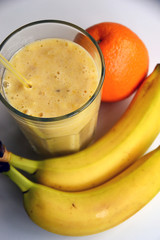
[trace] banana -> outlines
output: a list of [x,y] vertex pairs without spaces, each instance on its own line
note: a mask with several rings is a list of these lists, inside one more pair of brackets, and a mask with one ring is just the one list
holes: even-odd
[[1,161],[7,161],[17,168],[21,169],[35,175],[38,182],[48,186],[67,191],[78,191],[91,188],[99,185],[110,179],[134,162],[139,157],[146,151],[158,134],[160,130],[160,64],[158,64],[153,72],[144,81],[136,93],[127,110],[118,122],[97,142],[85,149],[75,154],[48,159],[41,161],[36,161],[17,156],[14,154],[6,151]]
[[73,236],[78,236],[94,234],[111,228],[119,224],[134,214],[149,202],[160,190],[160,146],[158,148],[142,157],[134,163],[127,169],[111,180],[97,187],[87,190],[79,192],[66,192],[62,191],[32,182],[25,177],[12,166],[11,165],[9,170],[9,164],[7,163],[0,164],[0,171],[4,170],[6,175],[17,184],[23,193],[24,205],[26,211],[32,220],[38,225],[46,230],[57,234]]

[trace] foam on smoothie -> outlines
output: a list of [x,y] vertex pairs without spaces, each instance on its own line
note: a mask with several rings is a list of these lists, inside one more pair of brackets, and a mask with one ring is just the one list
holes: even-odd
[[4,77],[3,86],[6,97],[10,104],[20,111],[26,114],[38,117],[55,117],[64,115],[74,111],[86,103],[96,90],[98,83],[98,74],[96,66],[91,56],[84,48],[73,42],[61,39],[44,39],[31,43],[20,50],[12,57],[11,62],[15,68],[31,82],[33,88],[27,88],[20,83],[13,75],[13,74],[7,71]]

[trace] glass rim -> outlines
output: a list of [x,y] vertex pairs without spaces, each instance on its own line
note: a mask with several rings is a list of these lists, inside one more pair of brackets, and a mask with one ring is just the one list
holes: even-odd
[[64,120],[72,117],[76,115],[86,109],[95,99],[101,90],[103,84],[105,73],[105,64],[103,55],[100,48],[98,44],[92,36],[86,31],[82,28],[72,23],[66,21],[60,20],[46,19],[48,20],[42,20],[31,22],[27,24],[23,25],[12,32],[4,39],[0,45],[0,51],[10,38],[16,34],[17,33],[28,27],[29,27],[40,24],[47,23],[56,23],[69,26],[76,29],[82,33],[90,39],[93,43],[98,51],[101,63],[101,73],[99,82],[97,87],[94,93],[91,97],[87,102],[77,109],[67,114],[55,117],[39,117],[28,115],[22,112],[21,112],[12,106],[3,96],[0,91],[0,99],[7,108],[12,112],[23,118],[37,122],[48,122]]

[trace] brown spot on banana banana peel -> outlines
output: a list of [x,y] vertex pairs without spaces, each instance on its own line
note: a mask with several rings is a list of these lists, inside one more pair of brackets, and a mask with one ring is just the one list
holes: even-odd
[[72,207],[75,208],[77,208],[74,203],[72,203]]

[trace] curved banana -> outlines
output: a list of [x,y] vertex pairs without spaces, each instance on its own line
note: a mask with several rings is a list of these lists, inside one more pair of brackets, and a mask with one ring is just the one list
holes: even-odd
[[59,157],[42,161],[33,161],[17,156],[12,153],[6,152],[2,160],[10,162],[14,166],[30,173],[35,173],[35,176],[38,182],[55,188],[67,191],[78,191],[91,188],[100,184],[113,177],[135,161],[140,156],[145,152],[156,137],[160,131],[160,63],[149,77],[148,76],[138,90],[127,110],[121,118],[106,135],[94,144],[80,152],[71,155]]
[[[104,184],[86,191],[76,192],[65,192],[58,190],[49,187],[34,183],[29,180],[11,166],[9,171],[5,173],[20,187],[23,192],[24,202],[24,206],[31,219],[37,224],[48,231],[63,235],[77,236],[93,234],[106,230],[119,224],[128,218],[142,208],[146,204],[159,192],[160,188],[160,147],[144,156],[119,175],[108,182]],[[2,171],[3,167],[1,165],[0,170]],[[7,171],[6,165],[4,170]],[[9,163],[3,163],[5,165]]]

